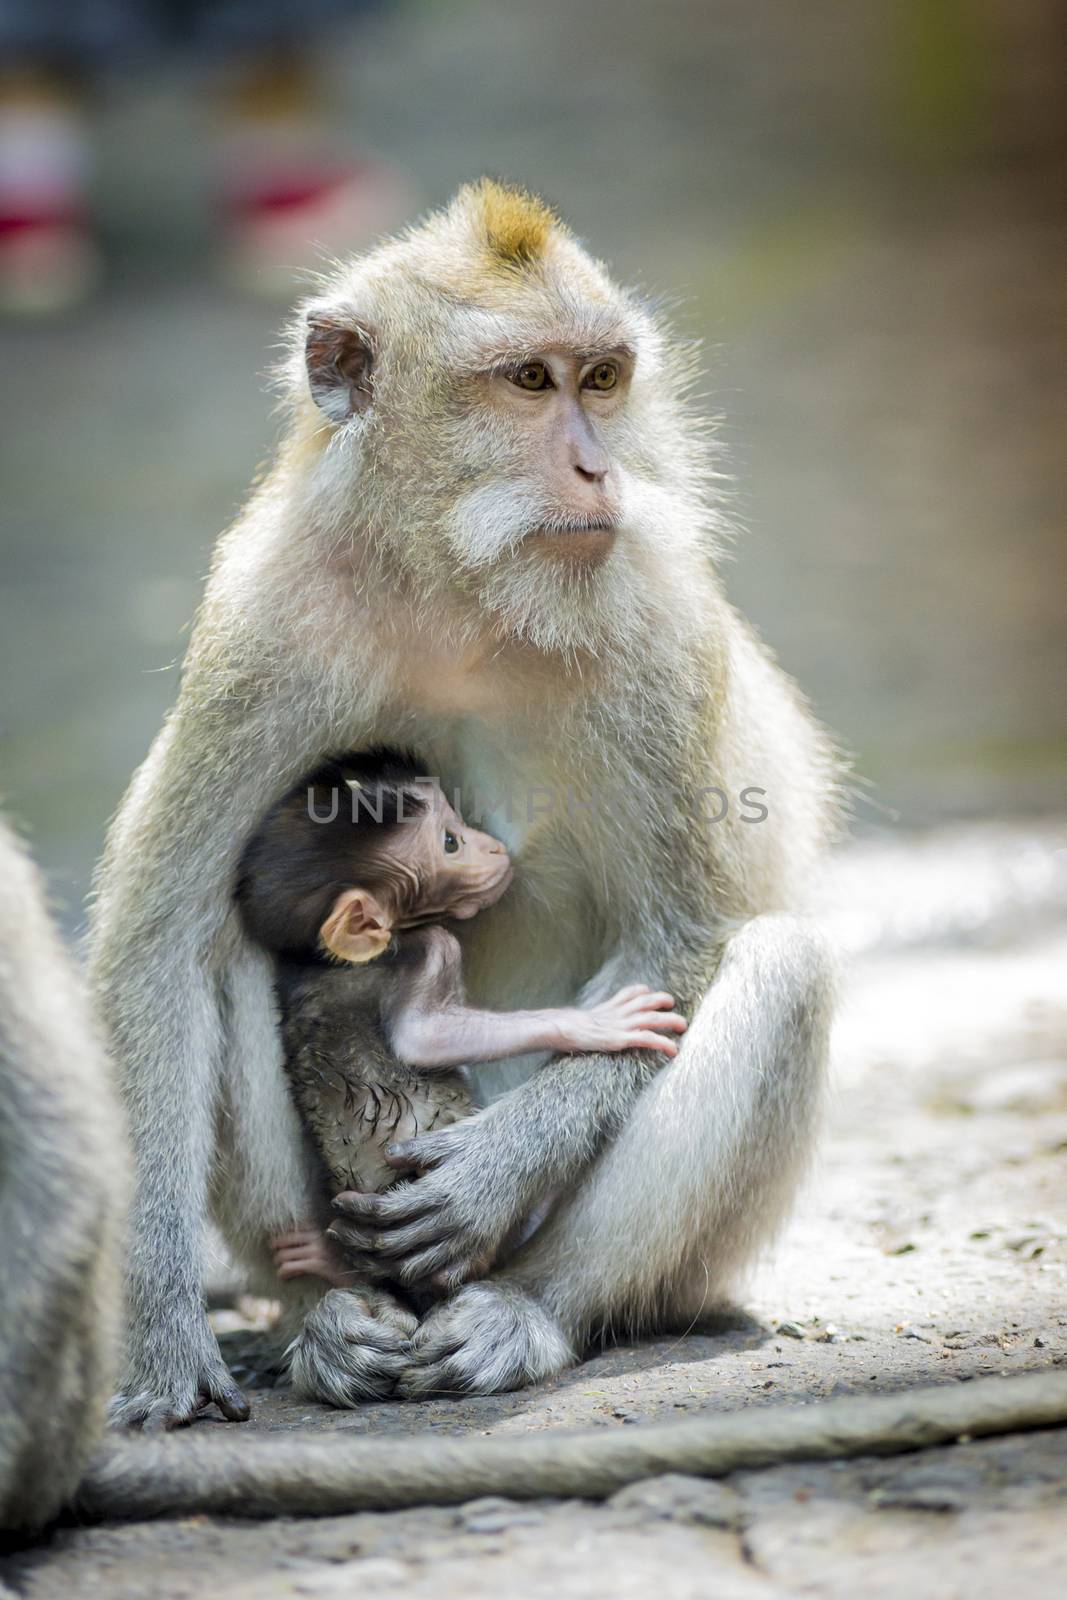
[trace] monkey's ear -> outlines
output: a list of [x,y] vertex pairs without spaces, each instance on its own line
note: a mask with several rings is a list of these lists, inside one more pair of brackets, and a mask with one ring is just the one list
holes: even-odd
[[305,359],[310,391],[317,405],[334,421],[341,422],[369,408],[373,396],[372,374],[375,354],[368,329],[349,326],[329,315],[314,312],[309,315],[305,344]]
[[361,964],[375,959],[387,948],[392,936],[392,917],[370,892],[359,889],[348,889],[338,896],[320,930],[321,942],[333,956],[345,962]]

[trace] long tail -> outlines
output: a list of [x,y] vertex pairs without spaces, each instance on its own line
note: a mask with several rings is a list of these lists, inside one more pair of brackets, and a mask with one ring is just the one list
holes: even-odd
[[342,1437],[219,1436],[124,1440],[107,1444],[95,1457],[77,1495],[75,1512],[86,1519],[134,1518],[203,1512],[252,1517],[329,1514],[434,1503],[458,1503],[490,1492],[520,1498],[562,1494],[597,1499],[637,1479],[672,1471],[712,1477],[793,1460],[897,1453],[973,1437],[1067,1423],[1067,1370],[917,1389],[889,1395],[845,1397],[810,1406],[763,1407],[707,1419],[615,1431],[545,1434],[529,1439],[349,1439]]

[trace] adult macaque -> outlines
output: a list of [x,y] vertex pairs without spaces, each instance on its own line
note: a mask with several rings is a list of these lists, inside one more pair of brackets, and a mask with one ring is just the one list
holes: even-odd
[[[721,1299],[782,1217],[810,1142],[822,1080],[832,983],[822,943],[791,911],[833,820],[833,761],[802,700],[723,599],[713,568],[715,521],[701,427],[686,407],[687,361],[648,308],[618,289],[539,200],[483,181],[412,232],[344,268],[299,315],[286,380],[292,422],[277,462],[219,548],[173,712],[118,816],[99,879],[94,960],[96,995],[123,1078],[139,1169],[130,1250],[128,1370],[117,1414],[131,1422],[183,1422],[212,1399],[231,1417],[246,1414],[207,1324],[200,1296],[200,1238],[209,1202],[234,1251],[265,1289],[273,1280],[270,1240],[313,1214],[314,1162],[287,1091],[268,959],[243,932],[231,892],[238,859],[265,806],[335,749],[414,747],[451,792],[496,796],[483,819],[522,867],[514,891],[463,928],[464,967],[473,999],[492,1006],[590,1004],[637,980],[672,992],[691,1025],[673,1062],[645,1049],[600,1060],[564,1054],[475,1115],[414,1140],[411,1186],[367,1197],[350,1216],[404,1284],[488,1257],[547,1194],[563,1196],[534,1238],[485,1280],[464,1285],[420,1324],[402,1392],[493,1391],[544,1377],[576,1358],[598,1329],[645,1330],[687,1324]],[[701,823],[692,795],[765,790],[766,821]],[[559,798],[550,810],[526,802],[546,786]],[[323,1393],[345,1374],[323,1371]]]
[[48,1520],[73,1493],[103,1426],[104,1406],[117,1372],[120,1297],[119,1236],[129,1171],[121,1116],[75,972],[46,913],[40,884],[31,864],[6,828],[0,825],[0,1531],[33,1529]]
[[[364,1194],[393,1186],[406,1156],[404,1141],[457,1121],[474,1109],[463,1065],[537,1051],[613,1051],[657,1049],[674,1056],[685,1019],[673,1013],[671,997],[635,984],[597,1005],[508,1012],[477,1010],[464,1002],[459,941],[438,919],[468,920],[497,902],[513,880],[511,864],[503,844],[466,824],[421,767],[403,755],[380,751],[326,762],[273,807],[247,847],[239,869],[237,897],[245,927],[255,942],[275,955],[286,1069],[326,1167],[328,1195],[342,1212]],[[325,1235],[321,1217],[272,1241],[280,1277],[317,1276],[336,1287],[351,1287],[359,1278],[334,1240],[351,1241],[361,1253],[362,1275],[390,1277],[388,1250],[367,1258],[378,1242],[341,1219]],[[345,1388],[346,1403],[385,1391],[416,1318],[380,1292],[364,1310],[384,1325],[368,1328],[382,1359]],[[459,1263],[434,1279],[436,1288],[450,1288],[490,1266],[484,1261]],[[306,1390],[303,1342],[296,1340],[291,1368],[297,1389]],[[414,1264],[430,1277],[433,1262]]]

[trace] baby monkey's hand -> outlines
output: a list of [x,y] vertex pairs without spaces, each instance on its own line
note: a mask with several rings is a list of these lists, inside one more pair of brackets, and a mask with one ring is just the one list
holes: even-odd
[[567,1010],[559,1012],[559,1033],[556,1049],[567,1052],[613,1052],[641,1049],[657,1050],[669,1056],[677,1055],[678,1045],[669,1035],[682,1033],[687,1027],[686,1019],[674,1011],[674,998],[666,992],[654,992],[644,985],[636,984],[622,988],[607,1000],[581,1009]]
[[275,1237],[270,1241],[275,1268],[280,1281],[303,1276],[317,1277],[337,1288],[350,1287],[355,1281],[355,1275],[348,1266],[341,1249],[321,1231],[312,1225],[308,1224]]

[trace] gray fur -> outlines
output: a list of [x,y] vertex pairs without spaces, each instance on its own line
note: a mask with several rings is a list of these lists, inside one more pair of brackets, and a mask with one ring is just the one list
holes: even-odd
[[[483,1391],[568,1360],[600,1326],[658,1327],[722,1297],[777,1225],[810,1141],[823,1073],[833,973],[822,946],[797,917],[807,873],[834,823],[833,756],[796,691],[723,598],[713,567],[715,514],[706,441],[685,400],[686,360],[667,332],[564,233],[551,234],[538,267],[486,278],[478,208],[467,193],[420,229],[340,271],[298,321],[286,381],[294,421],[277,463],[221,545],[184,667],[180,700],[130,791],[110,836],[94,919],[94,986],[122,1077],[138,1165],[130,1260],[129,1368],[119,1415],[132,1422],[181,1417],[228,1382],[199,1299],[201,1235],[208,1204],[261,1289],[273,1286],[266,1240],[313,1213],[314,1163],[285,1083],[267,965],[242,937],[231,903],[236,859],[264,808],[330,751],[386,744],[416,748],[446,785],[488,796],[481,821],[508,845],[519,872],[514,890],[464,930],[464,967],[474,1003],[505,1008],[589,1000],[635,980],[667,988],[693,1022],[676,1059],[658,1073],[645,1056],[561,1057],[476,1115],[427,1137],[436,1165],[417,1182],[435,1206],[435,1239],[414,1244],[401,1275],[422,1276],[451,1251],[489,1260],[549,1193],[570,1196],[501,1278],[434,1314],[454,1338],[447,1379]],[[549,514],[521,434],[482,415],[458,426],[449,386],[494,348],[600,347],[610,339],[635,352],[627,402],[597,414],[621,497],[614,553],[595,571],[549,561],[522,542],[522,528]],[[303,363],[308,316],[375,329],[374,403],[340,422],[314,406]],[[712,784],[733,795],[754,784],[766,792],[767,821],[702,823],[693,798]],[[431,1326],[412,1355],[409,1386],[429,1385],[439,1355]],[[528,793],[547,783],[558,797],[550,816],[526,808]],[[285,1292],[292,1318],[307,1310],[307,1287]]]
[[48,1520],[72,1494],[102,1427],[105,1401],[117,1369],[120,1314],[119,1234],[126,1193],[127,1161],[120,1115],[102,1048],[93,1032],[77,975],[46,913],[42,886],[28,858],[6,828],[0,827],[0,1529],[32,1528]]

